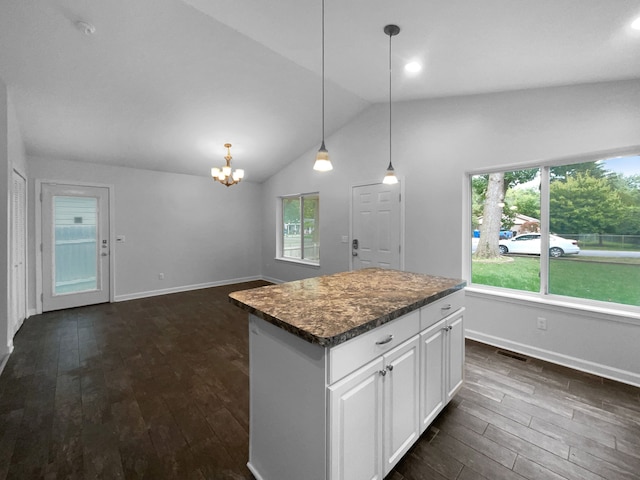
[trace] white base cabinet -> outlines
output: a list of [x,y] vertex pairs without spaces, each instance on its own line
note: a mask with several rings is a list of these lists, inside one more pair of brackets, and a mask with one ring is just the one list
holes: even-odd
[[462,385],[464,360],[463,292],[460,291],[332,348],[325,348],[309,343],[254,316],[250,316],[250,447],[248,467],[258,480],[383,480]]
[[423,331],[420,335],[421,349],[421,367],[422,375],[420,409],[420,432],[422,434],[462,385],[464,366],[464,336],[463,319],[464,307],[439,322]]
[[333,385],[329,386],[330,408],[330,440],[331,480],[368,479],[382,479],[408,450],[419,436],[419,336],[416,336]]

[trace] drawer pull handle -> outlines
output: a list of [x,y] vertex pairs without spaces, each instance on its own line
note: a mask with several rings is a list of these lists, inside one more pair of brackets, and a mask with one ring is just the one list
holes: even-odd
[[392,341],[394,337],[393,338],[393,334],[389,334],[384,340],[377,341],[376,344],[377,345],[381,345],[386,344]]
[[443,310],[449,310],[453,307],[452,306],[451,304],[447,304],[440,308]]

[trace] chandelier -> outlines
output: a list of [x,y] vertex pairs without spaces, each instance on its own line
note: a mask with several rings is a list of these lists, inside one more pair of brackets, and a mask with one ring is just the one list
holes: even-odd
[[227,148],[227,155],[224,157],[226,161],[226,165],[220,168],[214,166],[211,170],[211,174],[213,179],[228,187],[236,184],[240,182],[244,176],[244,169],[237,169],[233,172],[230,164],[232,157],[230,153],[230,147],[233,146],[229,143],[225,143],[224,147]]

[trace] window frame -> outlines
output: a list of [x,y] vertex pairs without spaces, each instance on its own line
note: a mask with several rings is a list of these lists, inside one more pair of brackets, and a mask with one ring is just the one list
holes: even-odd
[[[554,160],[498,165],[492,167],[468,169],[463,176],[463,242],[463,263],[462,274],[467,283],[466,290],[474,293],[495,295],[501,297],[599,313],[607,314],[640,320],[640,306],[630,305],[549,293],[549,267],[550,171],[552,167],[600,160],[609,158],[640,155],[640,145],[601,152],[559,158]],[[536,292],[472,283],[472,244],[473,228],[471,223],[472,207],[472,176],[487,174],[487,172],[504,172],[540,168],[540,227],[541,243],[540,266],[540,290]]]
[[[304,237],[304,198],[309,197],[313,197],[317,198],[318,204],[318,211],[317,213],[318,225],[316,226],[319,230],[320,220],[320,192],[308,192],[302,193],[282,195],[277,197],[276,216],[276,251],[275,260],[280,261],[314,267],[320,268],[320,248],[318,240],[318,259],[317,261],[304,258],[304,250],[305,246]],[[298,258],[288,257],[284,255],[284,200],[300,199],[300,214],[302,230],[300,245],[301,255],[303,258]]]

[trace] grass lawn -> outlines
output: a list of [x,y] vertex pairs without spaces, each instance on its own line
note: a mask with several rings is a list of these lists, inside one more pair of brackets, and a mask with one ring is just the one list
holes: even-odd
[[[563,257],[559,259],[552,259],[550,263],[550,293],[567,296],[640,306],[640,262],[636,259],[625,259],[619,263],[607,262],[600,258],[589,261],[584,258]],[[513,257],[513,262],[472,262],[472,283],[536,292],[540,291],[539,269],[540,257]]]

